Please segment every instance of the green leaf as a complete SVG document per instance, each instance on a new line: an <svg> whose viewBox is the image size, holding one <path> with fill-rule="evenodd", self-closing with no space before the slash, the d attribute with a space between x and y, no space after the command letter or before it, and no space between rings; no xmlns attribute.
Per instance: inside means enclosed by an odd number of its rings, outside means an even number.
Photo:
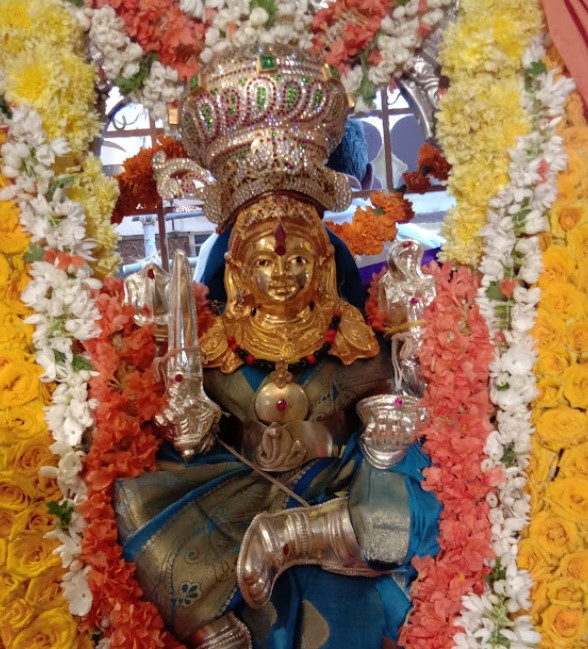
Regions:
<svg viewBox="0 0 588 649"><path fill-rule="evenodd" d="M74 177L69 175L65 175L63 176L55 177L50 180L48 188L48 199L51 201L57 189L63 189L72 186L74 181Z"/></svg>
<svg viewBox="0 0 588 649"><path fill-rule="evenodd" d="M534 61L530 66L525 69L525 74L534 77L538 76L547 72L547 67L543 61Z"/></svg>
<svg viewBox="0 0 588 649"><path fill-rule="evenodd" d="M0 112L1 112L9 119L13 118L12 117L12 112L10 108L3 95L0 95Z"/></svg>
<svg viewBox="0 0 588 649"><path fill-rule="evenodd" d="M250 5L250 11L255 8L259 7L263 9L267 12L271 19L277 9L277 0L251 0Z"/></svg>
<svg viewBox="0 0 588 649"><path fill-rule="evenodd" d="M71 523L72 516L75 509L73 502L69 500L62 501L64 502L50 501L47 504L47 508L49 513L57 517L59 522L60 527L64 530L68 530Z"/></svg>
<svg viewBox="0 0 588 649"><path fill-rule="evenodd" d="M140 63L138 72L130 78L120 76L116 78L116 83L120 91L124 96L141 89L148 75L153 62L158 59L158 53L150 52L143 56Z"/></svg>
<svg viewBox="0 0 588 649"><path fill-rule="evenodd" d="M73 356L72 367L75 372L86 370L90 371L93 370L93 366L90 361L83 356L77 354Z"/></svg>
<svg viewBox="0 0 588 649"><path fill-rule="evenodd" d="M58 350L53 350L56 361L57 362L61 363L65 362L66 358L66 354Z"/></svg>
<svg viewBox="0 0 588 649"><path fill-rule="evenodd" d="M495 280L490 283L485 292L486 295L489 299L497 301L504 301L505 297L500 288L499 281Z"/></svg>
<svg viewBox="0 0 588 649"><path fill-rule="evenodd" d="M84 6L84 0L66 0L76 7L81 8Z"/></svg>
<svg viewBox="0 0 588 649"><path fill-rule="evenodd" d="M44 254L44 248L38 245L30 243L27 251L24 256L24 260L27 262L32 262L39 261L43 260Z"/></svg>

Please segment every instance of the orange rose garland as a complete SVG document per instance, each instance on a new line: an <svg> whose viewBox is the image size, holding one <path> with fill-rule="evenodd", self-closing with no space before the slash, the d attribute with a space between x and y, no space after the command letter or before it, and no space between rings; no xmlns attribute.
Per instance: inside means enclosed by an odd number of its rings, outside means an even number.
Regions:
<svg viewBox="0 0 588 649"><path fill-rule="evenodd" d="M527 539L522 542L519 564L530 571L535 583L531 610L536 628L542 634L541 649L588 647L588 595L586 584L588 572L588 365L588 181L588 129L578 95L572 95L568 103L566 119L559 128L569 160L567 169L558 179L558 197L550 212L550 234L543 239L543 273L539 281L542 291L534 333L537 342L538 358L535 368L540 393L533 404L533 419L537 430L529 472L529 487L532 498L532 520L527 532Z"/></svg>

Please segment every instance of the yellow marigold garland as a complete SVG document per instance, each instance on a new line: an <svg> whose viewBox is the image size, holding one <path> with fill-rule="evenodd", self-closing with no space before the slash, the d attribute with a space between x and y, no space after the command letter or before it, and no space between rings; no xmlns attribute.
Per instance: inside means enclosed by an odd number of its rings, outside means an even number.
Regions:
<svg viewBox="0 0 588 649"><path fill-rule="evenodd" d="M437 127L438 138L448 162L454 167L447 186L458 202L445 219L442 233L447 239L443 253L444 258L475 266L480 259L482 242L480 231L485 224L488 203L508 181L509 149L513 147L517 135L528 133L530 128L520 103L522 56L532 36L541 32L541 14L537 0L491 0L482 6L477 0L464 0L460 5L458 20L445 32L442 56L443 72L451 79L450 87L442 98Z"/></svg>
<svg viewBox="0 0 588 649"><path fill-rule="evenodd" d="M57 174L70 174L74 180L72 188L68 190L71 199L81 203L85 211L88 235L96 241L94 270L100 276L115 272L120 259L115 252L117 239L110 225L110 218L118 190L116 182L105 177L101 172L100 161L88 151L90 142L100 134L101 122L95 107L95 70L86 60L85 41L82 27L64 6L63 0L0 0L0 40L5 98L8 103L29 105L37 110L49 139L65 136L73 153L55 170Z"/></svg>
<svg viewBox="0 0 588 649"><path fill-rule="evenodd" d="M574 93L568 103L566 119L559 127L569 159L568 168L558 179L558 197L550 212L550 232L543 237L544 270L539 282L542 292L534 334L537 342L538 358L535 368L539 393L534 403L533 418L537 432L533 442L533 453L529 471L529 487L532 498L532 519L520 549L519 564L530 571L535 583L531 610L537 630L542 634L541 649L578 648L588 648L588 320L588 126L584 118L580 96Z"/></svg>

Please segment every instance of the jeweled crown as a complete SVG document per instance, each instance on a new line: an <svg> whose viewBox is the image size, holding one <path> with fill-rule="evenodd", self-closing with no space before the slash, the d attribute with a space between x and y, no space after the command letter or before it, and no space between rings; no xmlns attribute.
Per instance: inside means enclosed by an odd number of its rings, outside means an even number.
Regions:
<svg viewBox="0 0 588 649"><path fill-rule="evenodd" d="M325 209L340 211L347 207L351 198L349 185L346 178L325 167L328 158L342 137L349 108L348 98L343 86L318 57L299 49L283 45L264 45L228 51L203 69L194 87L186 92L182 103L180 119L184 144L193 161L213 174L214 183L205 182L207 188L203 194L205 214L222 229L233 220L236 210L253 199L270 191L290 191L304 195Z"/></svg>

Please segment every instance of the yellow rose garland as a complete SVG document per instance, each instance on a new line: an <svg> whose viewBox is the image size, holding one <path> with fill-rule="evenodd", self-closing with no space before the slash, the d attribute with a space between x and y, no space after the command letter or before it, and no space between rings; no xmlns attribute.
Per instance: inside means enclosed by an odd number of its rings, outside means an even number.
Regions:
<svg viewBox="0 0 588 649"><path fill-rule="evenodd" d="M71 615L60 585L64 573L59 556L52 553L60 543L45 536L54 526L54 519L48 513L46 502L62 498L55 481L39 474L41 466L56 465L56 460L49 448L53 441L45 425L44 406L50 403L52 387L40 382L41 369L36 365L32 337L33 327L23 322L31 312L19 298L29 279L24 256L29 245L29 238L19 225L19 209L12 201L0 202L0 645L10 649L80 649L92 645L88 635L79 635L77 620ZM71 187L66 189L71 200L81 203L85 214L88 234L96 243L94 269L101 276L109 273L119 265L115 250L117 238L109 222L118 189L117 184L102 175L100 161L88 151L90 143L99 133L100 121L94 106L94 69L87 61L82 28L61 0L0 0L0 25L1 61L4 98L10 105L29 105L38 111L48 138L65 137L72 151L55 166L54 173L71 178ZM7 185L6 179L0 176L0 188ZM0 131L0 146L4 141L4 134Z"/></svg>
<svg viewBox="0 0 588 649"><path fill-rule="evenodd" d="M491 0L482 7L477 0L462 0L458 20L445 33L441 60L445 74L451 79L450 87L441 100L437 128L438 138L447 159L454 167L447 186L458 202L445 219L442 233L447 239L443 252L443 257L476 267L480 259L482 242L480 231L485 224L488 203L508 181L509 149L514 146L516 136L527 133L530 128L520 102L522 88L520 78L522 56L532 36L541 33L540 14L537 0Z"/></svg>
<svg viewBox="0 0 588 649"><path fill-rule="evenodd" d="M540 393L534 403L533 419L537 429L529 471L529 488L532 499L532 520L520 549L530 546L538 550L536 554L521 550L519 566L528 568L535 582L530 612L542 637L541 649L571 648L578 649L588 647L588 447L588 272L587 267L588 227L588 127L582 113L579 95L572 95L568 103L566 119L559 127L569 159L568 168L558 179L558 197L549 213L550 233L543 238L544 271L539 281L542 292L534 334L537 343L538 359L535 367Z"/></svg>
<svg viewBox="0 0 588 649"><path fill-rule="evenodd" d="M8 215L3 227L11 235L0 239L0 266L10 269L8 274L0 274L0 428L0 641L8 649L15 647L46 647L72 649L87 641L77 639L76 623L69 612L59 584L63 573L59 558L52 553L58 543L43 536L53 527L53 520L47 511L46 501L56 497L54 482L38 476L40 466L56 463L49 447L52 441L45 425L43 407L47 402L48 392L39 380L40 370L35 362L31 341L32 327L23 322L28 312L22 304L14 311L14 298L6 302L6 283L10 284L12 274L26 275L22 257L28 247L28 238L12 219L17 210L13 203L0 203L0 213ZM52 644L42 644L39 631Z"/></svg>

